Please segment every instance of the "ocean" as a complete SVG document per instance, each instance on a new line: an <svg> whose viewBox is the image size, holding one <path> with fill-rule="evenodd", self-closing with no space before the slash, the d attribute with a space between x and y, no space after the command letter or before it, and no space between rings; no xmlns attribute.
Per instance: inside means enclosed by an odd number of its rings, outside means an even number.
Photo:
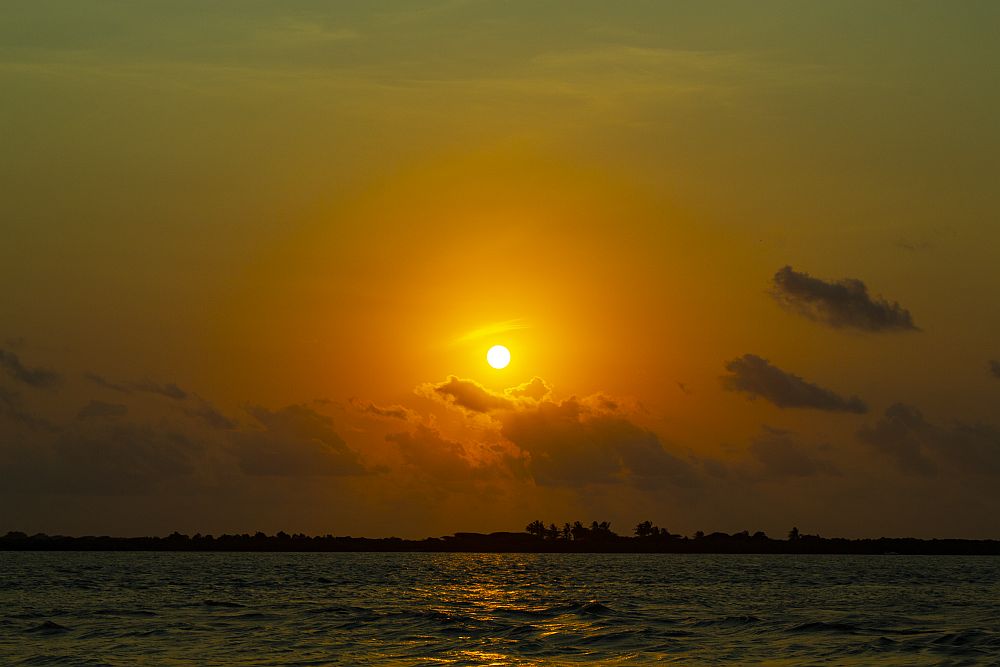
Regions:
<svg viewBox="0 0 1000 667"><path fill-rule="evenodd" d="M1000 557L918 556L829 556L617 554L238 553L113 552L0 552L0 665L516 665L769 664L1000 665Z"/></svg>

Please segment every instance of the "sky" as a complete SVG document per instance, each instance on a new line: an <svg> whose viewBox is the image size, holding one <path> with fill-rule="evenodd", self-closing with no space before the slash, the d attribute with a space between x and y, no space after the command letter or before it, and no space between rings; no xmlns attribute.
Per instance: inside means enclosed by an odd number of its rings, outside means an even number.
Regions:
<svg viewBox="0 0 1000 667"><path fill-rule="evenodd" d="M264 532L406 537L521 529L528 521L609 520L620 534L647 518L675 533L800 530L827 536L996 537L1000 498L1000 225L997 220L1000 165L999 5L992 2L488 2L100 2L37 0L0 6L0 231L0 531L123 535ZM498 343L511 349L511 364L500 371L486 364L486 349Z"/></svg>

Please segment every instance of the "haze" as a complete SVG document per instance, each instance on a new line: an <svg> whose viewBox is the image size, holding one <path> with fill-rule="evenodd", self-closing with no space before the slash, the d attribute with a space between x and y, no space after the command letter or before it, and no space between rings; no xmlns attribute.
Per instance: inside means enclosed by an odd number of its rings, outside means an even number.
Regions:
<svg viewBox="0 0 1000 667"><path fill-rule="evenodd" d="M1000 229L998 225L1000 6L990 2L687 3L485 2L458 0L434 3L161 3L40 1L0 7L0 226L0 531L119 535L272 531L415 537L463 531L519 530L527 521L609 520L621 532L647 517L673 532L759 530L780 536L792 526L823 535L995 537L1000 501ZM486 364L486 350L499 344L511 349L511 364L500 371Z"/></svg>

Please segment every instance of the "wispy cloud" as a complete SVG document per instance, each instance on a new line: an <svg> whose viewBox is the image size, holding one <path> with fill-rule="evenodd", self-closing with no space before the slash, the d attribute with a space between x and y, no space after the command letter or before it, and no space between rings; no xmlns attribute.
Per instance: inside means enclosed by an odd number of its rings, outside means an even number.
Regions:
<svg viewBox="0 0 1000 667"><path fill-rule="evenodd" d="M459 336L452 341L453 346L476 341L512 331L527 329L531 326L522 318L516 318L485 325L469 331Z"/></svg>

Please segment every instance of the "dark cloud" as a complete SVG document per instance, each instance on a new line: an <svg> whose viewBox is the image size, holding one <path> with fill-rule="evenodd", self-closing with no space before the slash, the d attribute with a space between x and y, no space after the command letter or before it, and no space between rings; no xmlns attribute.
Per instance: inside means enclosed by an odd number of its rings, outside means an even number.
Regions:
<svg viewBox="0 0 1000 667"><path fill-rule="evenodd" d="M20 406L19 396L17 393L0 386L0 407L7 409L12 409Z"/></svg>
<svg viewBox="0 0 1000 667"><path fill-rule="evenodd" d="M195 458L202 448L184 435L162 427L116 421L102 422L99 428L85 427L61 430L53 439L18 448L8 449L6 462L0 470L11 492L71 495L130 495L145 494L170 481L189 476L195 472Z"/></svg>
<svg viewBox="0 0 1000 667"><path fill-rule="evenodd" d="M405 462L432 478L451 481L466 481L478 472L471 461L464 445L458 442L444 438L436 429L421 424L416 426L415 431L387 434L386 441L396 444Z"/></svg>
<svg viewBox="0 0 1000 667"><path fill-rule="evenodd" d="M990 373L996 378L1000 378L1000 361L994 360L990 360L988 365Z"/></svg>
<svg viewBox="0 0 1000 667"><path fill-rule="evenodd" d="M135 424L125 424L93 434L66 434L56 441L55 450L58 461L55 470L63 469L65 478L56 488L66 492L113 493L143 493L169 479L190 475L194 470L194 456L200 447L182 434L154 426Z"/></svg>
<svg viewBox="0 0 1000 667"><path fill-rule="evenodd" d="M173 383L168 383L162 384L146 380L146 381L132 384L131 387L137 391L158 394L176 400L182 400L186 398L188 394Z"/></svg>
<svg viewBox="0 0 1000 667"><path fill-rule="evenodd" d="M904 472L928 475L933 473L937 467L928 458L927 444L932 436L932 428L924 419L922 414L917 408L897 403L886 409L884 417L873 426L863 426L858 433L859 439L894 460Z"/></svg>
<svg viewBox="0 0 1000 667"><path fill-rule="evenodd" d="M771 477L806 477L824 474L838 474L836 467L819 456L815 448L797 441L790 432L765 426L760 434L750 443L749 454L761 467L765 475Z"/></svg>
<svg viewBox="0 0 1000 667"><path fill-rule="evenodd" d="M12 391L0 386L0 416L14 424L36 430L54 430L55 426L45 419L31 414L22 407L20 396L17 392Z"/></svg>
<svg viewBox="0 0 1000 667"><path fill-rule="evenodd" d="M890 302L880 297L871 297L864 283L856 279L845 279L834 282L828 282L794 270L789 266L785 266L774 275L771 294L782 305L805 316L836 328L853 328L871 332L917 330L910 313L896 302Z"/></svg>
<svg viewBox="0 0 1000 667"><path fill-rule="evenodd" d="M211 428L219 430L232 430L237 428L237 424L232 420L221 412L206 400L198 396L193 396L195 407L185 410L186 414L199 420Z"/></svg>
<svg viewBox="0 0 1000 667"><path fill-rule="evenodd" d="M502 420L502 435L528 454L528 468L537 483L544 485L576 485L592 483L610 483L627 481L642 487L655 487L665 485L690 485L696 480L691 465L667 451L654 433L633 423L622 415L604 410L601 403L571 398L560 402L544 401L536 405L504 413Z"/></svg>
<svg viewBox="0 0 1000 667"><path fill-rule="evenodd" d="M551 486L596 483L627 483L646 488L665 485L686 486L696 483L698 477L690 464L667 451L654 433L633 423L628 416L629 410L619 401L601 394L579 399L574 397L563 401L550 400L551 387L539 377L500 393L491 391L474 381L450 376L445 382L424 384L417 388L418 393L457 407L469 415L488 414L501 425L501 435L521 453L506 462L510 470L526 471L538 484Z"/></svg>
<svg viewBox="0 0 1000 667"><path fill-rule="evenodd" d="M155 394L176 400L185 400L189 394L173 383L158 383L147 379L141 382L117 383L95 373L87 372L83 376L93 383L103 388L121 393L130 394L136 391Z"/></svg>
<svg viewBox="0 0 1000 667"><path fill-rule="evenodd" d="M128 412L127 406L122 404L109 403L98 400L92 400L81 408L78 414L78 419L103 418L113 418L125 416Z"/></svg>
<svg viewBox="0 0 1000 667"><path fill-rule="evenodd" d="M115 383L101 376L91 372L84 373L84 378L99 386L108 389L121 393L129 394L133 391L128 387L126 385Z"/></svg>
<svg viewBox="0 0 1000 667"><path fill-rule="evenodd" d="M51 369L26 367L14 353L0 349L0 367L12 378L24 384L38 388L49 388L57 385L61 377Z"/></svg>
<svg viewBox="0 0 1000 667"><path fill-rule="evenodd" d="M917 408L898 403L887 408L883 418L872 426L865 426L857 432L859 439L896 462L902 472L913 474L932 475L945 466L975 474L1000 474L1000 429L981 423L969 424L957 421L946 425L938 425L928 422Z"/></svg>
<svg viewBox="0 0 1000 667"><path fill-rule="evenodd" d="M856 396L844 398L831 391L808 382L800 377L782 370L770 364L768 360L752 354L746 354L741 357L727 362L724 367L732 374L722 377L723 386L728 390L748 393L752 397L761 397L781 408L811 408L829 411L839 411L855 413L865 413L868 409L865 403Z"/></svg>
<svg viewBox="0 0 1000 667"><path fill-rule="evenodd" d="M304 405L292 405L273 412L257 405L248 407L247 412L262 426L261 430L235 432L236 454L243 472L253 475L298 476L325 475L358 475L366 472L357 455L334 430L332 420Z"/></svg>
<svg viewBox="0 0 1000 667"><path fill-rule="evenodd" d="M427 383L417 388L417 393L457 406L471 412L486 413L496 410L512 409L515 405L515 401L510 398L492 392L473 380L465 380L450 374L446 381L437 384Z"/></svg>

